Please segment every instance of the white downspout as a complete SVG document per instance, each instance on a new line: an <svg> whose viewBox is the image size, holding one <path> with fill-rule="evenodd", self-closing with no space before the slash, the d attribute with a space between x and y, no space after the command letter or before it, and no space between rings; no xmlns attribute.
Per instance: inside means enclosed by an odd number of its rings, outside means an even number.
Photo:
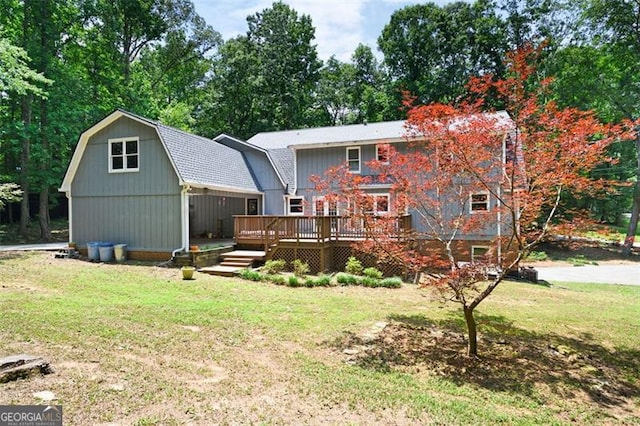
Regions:
<svg viewBox="0 0 640 426"><path fill-rule="evenodd" d="M172 251L172 258L175 257L178 252L187 252L189 245L189 212L188 193L190 189L189 185L184 185L181 191L181 227L182 243L182 247L176 249Z"/></svg>
<svg viewBox="0 0 640 426"><path fill-rule="evenodd" d="M68 200L68 228L69 234L68 236L69 242L74 242L73 235L73 226L72 228L73 221L73 217L72 200L71 191L66 191L66 196Z"/></svg>

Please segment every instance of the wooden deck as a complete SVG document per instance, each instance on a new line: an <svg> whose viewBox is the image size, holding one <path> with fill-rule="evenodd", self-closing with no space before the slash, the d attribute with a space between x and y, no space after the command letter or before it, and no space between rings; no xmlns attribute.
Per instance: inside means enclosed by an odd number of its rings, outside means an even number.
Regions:
<svg viewBox="0 0 640 426"><path fill-rule="evenodd" d="M341 216L235 216L235 232L234 237L237 247L248 248L252 247L264 250L266 260L281 259L291 262L296 259L307 261L313 273L331 270L341 270L346 260L352 253L352 243L368 239L375 235L383 235L401 239L411 235L411 216L396 216L393 221L381 220L375 216L360 218Z"/></svg>
<svg viewBox="0 0 640 426"><path fill-rule="evenodd" d="M382 221L375 216L368 218L367 223L363 223L363 219L344 216L234 216L234 237L237 244L262 246L267 252L272 245L284 242L314 243L321 244L336 241L355 241L367 239L374 233L395 236L401 239L411 231L411 219L410 215L398 216L394 222Z"/></svg>

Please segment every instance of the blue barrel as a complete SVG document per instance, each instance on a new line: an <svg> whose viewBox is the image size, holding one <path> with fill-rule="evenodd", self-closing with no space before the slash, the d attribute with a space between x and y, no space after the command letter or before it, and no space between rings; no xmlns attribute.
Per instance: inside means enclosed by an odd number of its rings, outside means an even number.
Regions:
<svg viewBox="0 0 640 426"><path fill-rule="evenodd" d="M99 248L99 242L88 242L87 245L88 258L91 260L98 260L100 259Z"/></svg>
<svg viewBox="0 0 640 426"><path fill-rule="evenodd" d="M106 262L110 262L113 260L114 250L114 244L110 242L103 242L99 243L99 251L100 261Z"/></svg>

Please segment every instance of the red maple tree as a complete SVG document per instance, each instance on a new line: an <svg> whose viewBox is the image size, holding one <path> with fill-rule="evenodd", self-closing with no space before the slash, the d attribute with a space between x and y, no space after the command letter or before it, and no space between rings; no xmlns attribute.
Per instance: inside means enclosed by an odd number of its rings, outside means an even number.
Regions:
<svg viewBox="0 0 640 426"><path fill-rule="evenodd" d="M633 125L615 126L600 123L593 112L559 108L547 95L551 79L534 82L539 50L529 46L508 55L508 77L499 80L486 76L472 79L469 84L470 96L455 105L435 104L414 106L408 96L405 102L409 106L405 147L388 149L388 162L373 161L367 164L376 176L364 176L348 173L345 164L327 170L324 178L315 178L316 187L334 201L348 206L348 213L366 227L369 238L356 244L358 249L375 254L380 262L401 264L424 285L436 288L446 299L459 303L463 311L468 333L468 356L478 356L477 329L473 311L535 247L551 232L563 232L585 223L588 213L565 208L564 200L567 195L578 197L613 190L614 182L591 178L588 172L596 166L612 160L606 156L606 148L612 141L629 138ZM389 184L392 206L385 215L373 215L375 199L370 193L373 184ZM410 232L398 228L398 216L410 211L421 220ZM480 241L486 250L482 256L472 257L469 246ZM497 112L488 107L489 102L503 105L505 111ZM432 271L440 271L427 280L419 279Z"/></svg>

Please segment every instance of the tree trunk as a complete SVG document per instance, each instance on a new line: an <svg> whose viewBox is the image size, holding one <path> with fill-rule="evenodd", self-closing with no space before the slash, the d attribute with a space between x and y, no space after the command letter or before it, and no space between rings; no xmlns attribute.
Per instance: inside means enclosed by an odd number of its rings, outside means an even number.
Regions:
<svg viewBox="0 0 640 426"><path fill-rule="evenodd" d="M49 208L48 204L49 196L49 188L46 186L41 189L39 196L39 222L41 233L41 240L48 243L51 239L51 233L49 219Z"/></svg>
<svg viewBox="0 0 640 426"><path fill-rule="evenodd" d="M640 130L638 130L636 137L636 149L637 163L636 180L633 198L633 205L628 230L622 249L622 254L625 256L630 256L633 248L640 212Z"/></svg>
<svg viewBox="0 0 640 426"><path fill-rule="evenodd" d="M465 319L467 327L468 337L468 348L467 355L470 357L478 357L477 344L477 328L475 320L473 314L473 308L463 307Z"/></svg>
<svg viewBox="0 0 640 426"><path fill-rule="evenodd" d="M29 211L29 174L30 170L29 166L30 158L30 139L31 111L31 95L25 95L22 100L22 120L24 127L21 146L20 177L20 185L23 192L23 196L21 202L19 234L26 236L30 218Z"/></svg>

